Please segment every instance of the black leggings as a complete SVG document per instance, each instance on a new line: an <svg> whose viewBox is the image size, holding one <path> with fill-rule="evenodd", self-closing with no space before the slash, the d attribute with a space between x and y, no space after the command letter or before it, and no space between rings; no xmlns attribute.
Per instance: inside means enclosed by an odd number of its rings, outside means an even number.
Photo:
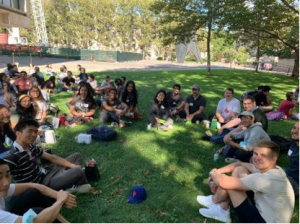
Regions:
<svg viewBox="0 0 300 224"><path fill-rule="evenodd" d="M43 195L37 190L33 189L29 189L20 195L11 197L6 206L6 210L14 214L21 216L25 213L30 209L32 209L38 213L44 209L51 206L56 201Z"/></svg>

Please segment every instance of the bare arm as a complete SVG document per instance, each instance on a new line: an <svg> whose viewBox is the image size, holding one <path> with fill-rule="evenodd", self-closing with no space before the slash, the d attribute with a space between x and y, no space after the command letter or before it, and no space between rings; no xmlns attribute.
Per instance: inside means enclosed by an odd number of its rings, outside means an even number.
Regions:
<svg viewBox="0 0 300 224"><path fill-rule="evenodd" d="M67 89L71 88L65 84L67 83L63 82L63 87Z"/></svg>
<svg viewBox="0 0 300 224"><path fill-rule="evenodd" d="M184 110L185 110L187 117L189 114L189 104L186 102L184 106Z"/></svg>
<svg viewBox="0 0 300 224"><path fill-rule="evenodd" d="M222 117L221 112L222 111L218 110L216 112L216 116L219 122L224 123L225 122L225 118Z"/></svg>
<svg viewBox="0 0 300 224"><path fill-rule="evenodd" d="M55 155L52 155L48 153L44 152L41 157L42 158L47 160L51 162L52 163L66 167L71 168L77 167L76 166L76 165L62 158Z"/></svg>
<svg viewBox="0 0 300 224"><path fill-rule="evenodd" d="M82 116L82 112L78 112L75 110L75 106L74 105L70 105L70 111L73 116L77 117L81 117Z"/></svg>
<svg viewBox="0 0 300 224"><path fill-rule="evenodd" d="M211 174L212 178L217 185L224 189L229 190L241 190L246 191L251 190L239 179L241 178L236 177L228 176L224 174L220 174L216 172L214 172Z"/></svg>
<svg viewBox="0 0 300 224"><path fill-rule="evenodd" d="M108 111L113 112L115 112L115 108L114 108L110 106L109 107L106 101L103 101L102 104L103 108Z"/></svg>
<svg viewBox="0 0 300 224"><path fill-rule="evenodd" d="M239 118L235 118L237 119L234 119L230 121L221 127L224 129L229 128L231 128L240 124L241 120Z"/></svg>
<svg viewBox="0 0 300 224"><path fill-rule="evenodd" d="M193 113L194 116L202 113L203 112L205 107L201 106L200 107L195 113Z"/></svg>
<svg viewBox="0 0 300 224"><path fill-rule="evenodd" d="M221 174L228 173L234 172L233 171L236 167L241 166L245 168L251 173L257 172L256 171L256 170L253 164L241 162L237 162L233 163L219 169L215 169L211 170Z"/></svg>
<svg viewBox="0 0 300 224"><path fill-rule="evenodd" d="M226 117L224 118L225 120L226 121L231 119L237 116L239 114L235 112L233 112L231 113Z"/></svg>
<svg viewBox="0 0 300 224"><path fill-rule="evenodd" d="M86 117L90 117L94 115L96 111L96 109L90 109L85 115Z"/></svg>

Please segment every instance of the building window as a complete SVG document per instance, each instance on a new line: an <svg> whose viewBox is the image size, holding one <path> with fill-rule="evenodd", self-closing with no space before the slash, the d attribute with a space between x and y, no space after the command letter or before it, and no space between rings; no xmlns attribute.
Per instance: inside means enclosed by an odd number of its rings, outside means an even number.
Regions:
<svg viewBox="0 0 300 224"><path fill-rule="evenodd" d="M8 7L20 10L20 1L18 0L0 0L0 3L5 6Z"/></svg>

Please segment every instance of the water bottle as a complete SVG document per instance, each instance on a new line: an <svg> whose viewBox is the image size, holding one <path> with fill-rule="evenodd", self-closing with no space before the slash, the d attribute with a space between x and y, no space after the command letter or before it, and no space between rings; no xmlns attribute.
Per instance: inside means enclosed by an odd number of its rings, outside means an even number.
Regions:
<svg viewBox="0 0 300 224"><path fill-rule="evenodd" d="M216 153L215 153L213 158L214 162L217 162L219 157L219 155L217 151Z"/></svg>
<svg viewBox="0 0 300 224"><path fill-rule="evenodd" d="M147 126L147 130L150 131L151 130L151 126L153 125L149 124Z"/></svg>

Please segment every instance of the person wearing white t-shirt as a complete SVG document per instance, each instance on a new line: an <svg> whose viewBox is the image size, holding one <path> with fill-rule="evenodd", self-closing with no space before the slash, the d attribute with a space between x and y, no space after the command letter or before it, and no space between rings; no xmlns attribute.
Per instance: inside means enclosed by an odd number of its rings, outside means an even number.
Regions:
<svg viewBox="0 0 300 224"><path fill-rule="evenodd" d="M222 123L226 123L233 119L237 117L241 110L240 105L240 101L233 97L234 93L234 92L233 88L227 88L224 94L225 98L219 101L218 104L216 112L216 116L219 122Z"/></svg>
<svg viewBox="0 0 300 224"><path fill-rule="evenodd" d="M11 176L9 167L4 160L0 159L0 223L50 223L54 221L67 222L65 218L59 214L62 207L63 206L70 209L76 206L76 197L73 195L65 191L56 191L42 185L33 183L17 184L11 184ZM9 199L13 197L8 203L9 207L9 211L6 210L5 199ZM48 197L55 199L54 203L49 203Z"/></svg>
<svg viewBox="0 0 300 224"><path fill-rule="evenodd" d="M35 86L33 86L29 91L29 95L32 99L34 108L35 110L35 115L34 119L40 123L40 124L44 122L46 120L47 112L47 104L39 87Z"/></svg>
<svg viewBox="0 0 300 224"><path fill-rule="evenodd" d="M88 77L87 83L89 83L94 90L97 88L97 80L96 80L94 75L93 74L89 74Z"/></svg>
<svg viewBox="0 0 300 224"><path fill-rule="evenodd" d="M239 223L260 223L264 222L271 223L289 223L292 217L295 201L293 189L283 169L276 165L280 150L277 144L269 140L261 140L254 145L253 164L240 162L234 163L219 169L214 169L210 172L209 183L212 181L216 184L217 188L215 195L205 196L198 196L197 201L202 205L206 207L199 210L200 214L206 217L218 220L222 222L231 222L230 213L230 204L232 204L238 219ZM253 204L245 192L254 191L254 202ZM231 173L233 176L229 176L224 173Z"/></svg>

